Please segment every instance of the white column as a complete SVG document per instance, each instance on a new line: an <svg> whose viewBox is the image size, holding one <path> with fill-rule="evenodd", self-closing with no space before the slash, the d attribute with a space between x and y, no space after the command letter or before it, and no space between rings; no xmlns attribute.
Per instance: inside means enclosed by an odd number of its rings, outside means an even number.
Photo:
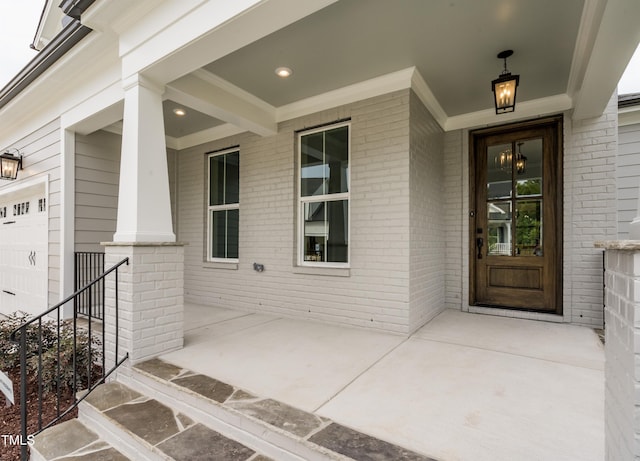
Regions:
<svg viewBox="0 0 640 461"><path fill-rule="evenodd" d="M176 238L172 226L167 160L162 103L162 88L140 75L135 75L124 81L125 95L117 222L114 242L175 242Z"/></svg>
<svg viewBox="0 0 640 461"><path fill-rule="evenodd" d="M74 292L74 286L75 216L75 132L62 128L60 133L61 139L61 182L60 191L61 195L60 204L61 208L60 215L60 282L59 295L60 301ZM63 309L63 318L71 318L73 314L73 305L69 302Z"/></svg>

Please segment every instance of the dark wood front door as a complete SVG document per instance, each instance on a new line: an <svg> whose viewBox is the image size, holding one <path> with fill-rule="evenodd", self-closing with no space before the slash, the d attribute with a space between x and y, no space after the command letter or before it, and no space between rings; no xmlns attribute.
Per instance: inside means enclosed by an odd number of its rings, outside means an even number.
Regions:
<svg viewBox="0 0 640 461"><path fill-rule="evenodd" d="M560 116L546 119L471 132L471 187L470 240L471 304L562 313L561 283L562 259L562 167L561 142L562 126Z"/></svg>

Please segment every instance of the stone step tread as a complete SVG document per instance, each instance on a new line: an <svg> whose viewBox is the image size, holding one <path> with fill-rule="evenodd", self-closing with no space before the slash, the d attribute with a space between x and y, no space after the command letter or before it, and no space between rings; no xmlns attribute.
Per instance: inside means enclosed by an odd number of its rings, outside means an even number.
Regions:
<svg viewBox="0 0 640 461"><path fill-rule="evenodd" d="M286 404L272 399L258 397L244 390L208 376L196 373L156 358L134 365L134 369L145 375L186 392L196 395L229 410L261 422L281 432L289 434L302 442L317 445L322 451L332 453L335 459L352 459L356 461L363 461L377 459L391 459L399 461L436 461L431 458L344 426L323 417L298 409Z"/></svg>
<svg viewBox="0 0 640 461"><path fill-rule="evenodd" d="M32 450L39 454L39 458L49 461L132 461L101 438L77 419L72 419L49 428L36 436Z"/></svg>
<svg viewBox="0 0 640 461"><path fill-rule="evenodd" d="M141 394L116 381L101 385L86 398L85 402L93 407L120 427L163 455L166 459L178 461L192 461L216 459L222 461L269 461L270 459L256 452L252 449L213 430L172 409L156 400Z"/></svg>

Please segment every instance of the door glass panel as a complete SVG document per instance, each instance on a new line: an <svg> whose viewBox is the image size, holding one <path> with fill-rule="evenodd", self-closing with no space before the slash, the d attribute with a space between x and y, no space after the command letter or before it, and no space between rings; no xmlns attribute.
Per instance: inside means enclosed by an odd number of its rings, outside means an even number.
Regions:
<svg viewBox="0 0 640 461"><path fill-rule="evenodd" d="M520 256L543 256L542 243L542 200L518 200L516 203L516 254Z"/></svg>
<svg viewBox="0 0 640 461"><path fill-rule="evenodd" d="M487 199L511 198L512 194L512 157L511 144L501 144L487 147Z"/></svg>
<svg viewBox="0 0 640 461"><path fill-rule="evenodd" d="M487 255L503 255L510 256L512 253L512 224L511 201L507 202L491 202L487 204L488 232L488 242Z"/></svg>
<svg viewBox="0 0 640 461"><path fill-rule="evenodd" d="M542 138L529 140L516 143L516 153L514 157L516 178L516 194L518 197L527 196L538 196L542 195L543 185L543 164L542 160L543 156L543 147Z"/></svg>

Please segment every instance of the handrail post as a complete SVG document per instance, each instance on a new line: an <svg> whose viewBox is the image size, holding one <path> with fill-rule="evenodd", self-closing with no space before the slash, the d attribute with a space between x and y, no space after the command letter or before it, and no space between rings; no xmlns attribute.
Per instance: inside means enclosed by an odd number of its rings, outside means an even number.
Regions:
<svg viewBox="0 0 640 461"><path fill-rule="evenodd" d="M118 359L117 343L118 331L117 327L118 317L118 306L116 297L116 350L114 366L108 370L104 369L104 354L102 377L93 381L91 376L94 353L91 342L93 337L91 322L95 316L89 310L88 355L88 367L87 392L77 399L77 362L76 358L77 346L77 338L76 333L78 309L77 299L89 293L89 300L97 300L98 294L92 295L92 290L104 289L104 279L113 272L116 279L116 291L119 266L129 263L129 259L125 258L84 286L54 306L16 328L10 333L10 340L19 347L20 376L21 460L28 461L28 440L59 421L75 409L83 399L129 358L128 352L122 359ZM47 351L51 348L55 354L55 366L57 374L53 379L56 389L56 418L43 425L42 418L42 374L43 366L42 362L43 354L43 318L55 311L55 320L51 321L57 326L57 334L53 345L47 344ZM73 397L73 403L63 411L60 407L61 397L61 330L63 322L61 318L61 308L69 302L73 303L74 312L73 325L73 381L72 385ZM28 329L36 327L37 343L37 383L38 387L37 394L38 425L33 434L28 435L27 380L27 362L30 353L27 349Z"/></svg>
<svg viewBox="0 0 640 461"><path fill-rule="evenodd" d="M21 378L20 385L21 436L21 461L27 461L28 459L27 448L25 444L27 440L27 391L26 387L27 385L26 340L26 326L21 329L20 338L20 374Z"/></svg>

